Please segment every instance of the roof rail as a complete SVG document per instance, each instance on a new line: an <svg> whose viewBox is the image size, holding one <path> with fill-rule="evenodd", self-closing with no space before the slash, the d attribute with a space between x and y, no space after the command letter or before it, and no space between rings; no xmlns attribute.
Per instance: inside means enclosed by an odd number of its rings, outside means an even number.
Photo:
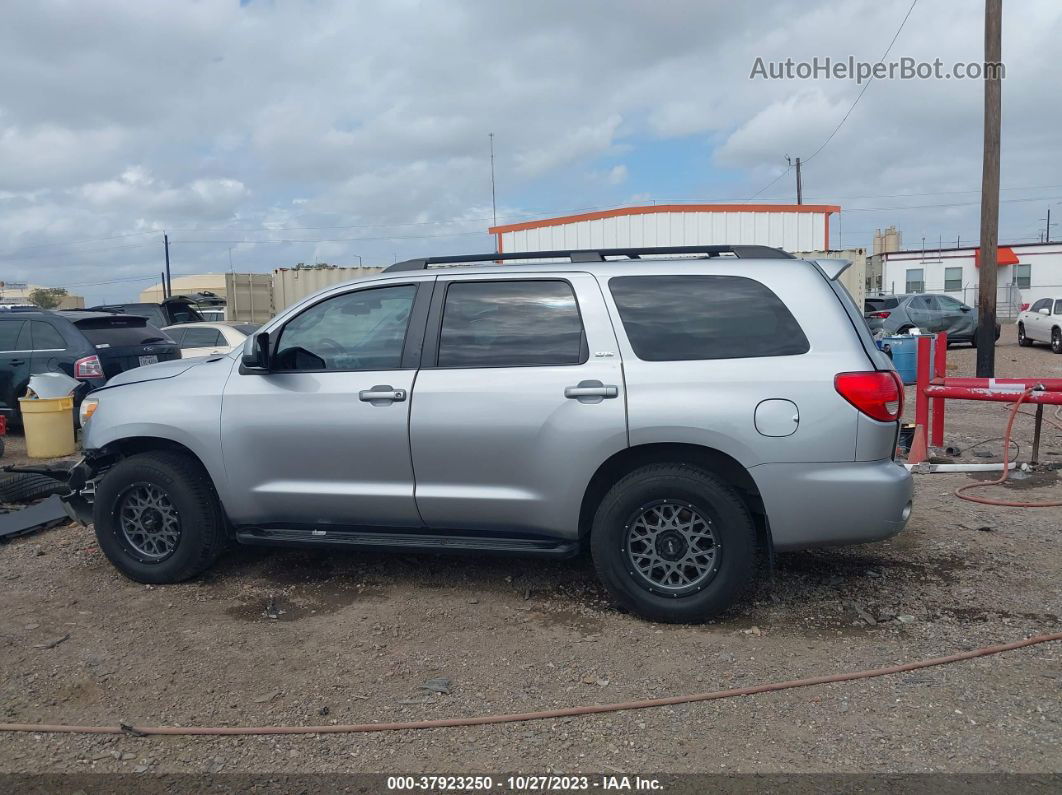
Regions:
<svg viewBox="0 0 1062 795"><path fill-rule="evenodd" d="M494 262L510 260L523 260L568 259L571 263L604 262L606 257L626 257L630 259L638 259L645 255L700 254L709 257L731 254L739 258L781 258L794 259L792 255L780 249L759 245L700 245L695 246L640 247L624 248L565 250L478 254L474 255L455 255L413 259L396 263L384 269L385 272L424 270L433 265L454 265L481 262Z"/></svg>

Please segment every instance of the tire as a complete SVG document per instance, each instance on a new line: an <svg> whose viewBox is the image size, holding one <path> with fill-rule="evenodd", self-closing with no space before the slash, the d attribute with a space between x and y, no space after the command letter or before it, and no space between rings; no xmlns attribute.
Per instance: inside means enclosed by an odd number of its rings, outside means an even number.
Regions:
<svg viewBox="0 0 1062 795"><path fill-rule="evenodd" d="M158 451L135 455L122 460L105 474L98 486L94 502L94 521L97 540L106 557L129 579L142 583L160 584L180 582L201 573L213 563L226 546L226 528L219 502L209 478L197 461L180 452Z"/></svg>
<svg viewBox="0 0 1062 795"><path fill-rule="evenodd" d="M679 464L653 464L637 469L618 481L606 495L596 511L590 538L591 555L599 578L618 605L644 618L663 623L699 623L726 610L751 584L755 568L755 527L746 506L731 487L705 470ZM687 555L691 548L690 536L678 528L684 527L703 536L695 541L700 551L696 565L690 563L684 572L675 571L672 555ZM654 529L663 523L674 523L676 528ZM677 580L668 586L663 582L669 575ZM651 561L654 554L661 565L654 568ZM713 543L703 538L705 527Z"/></svg>
<svg viewBox="0 0 1062 795"><path fill-rule="evenodd" d="M1030 347L1032 344L1032 340L1027 337L1025 331L1023 323L1018 323L1018 345L1022 347Z"/></svg>
<svg viewBox="0 0 1062 795"><path fill-rule="evenodd" d="M1058 327L1052 328L1051 345L1051 349L1054 354L1062 354L1062 332Z"/></svg>
<svg viewBox="0 0 1062 795"><path fill-rule="evenodd" d="M43 474L27 473L12 473L0 477L0 502L27 502L57 494L66 494L69 490L65 481L56 479Z"/></svg>

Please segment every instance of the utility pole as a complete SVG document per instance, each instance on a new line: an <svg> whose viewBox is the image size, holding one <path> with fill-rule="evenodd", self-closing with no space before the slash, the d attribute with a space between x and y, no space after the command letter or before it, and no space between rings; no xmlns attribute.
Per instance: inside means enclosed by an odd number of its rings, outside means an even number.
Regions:
<svg viewBox="0 0 1062 795"><path fill-rule="evenodd" d="M796 157L793 161L787 154L786 157L787 162L791 167L795 168L796 182L796 201L797 205L802 205L802 186L801 163L800 157Z"/></svg>
<svg viewBox="0 0 1062 795"><path fill-rule="evenodd" d="M170 267L169 245L168 238L168 234L164 233L165 267L164 294L166 298L172 297L172 285Z"/></svg>
<svg viewBox="0 0 1062 795"><path fill-rule="evenodd" d="M497 226L496 201L495 172L494 141L494 132L489 132L490 150L491 189L492 197L493 226ZM497 237L495 245L497 251Z"/></svg>
<svg viewBox="0 0 1062 795"><path fill-rule="evenodd" d="M1057 224L1052 224L1051 219L1051 211L1049 206L1047 212L1046 219L1040 219L1041 221L1045 221L1045 230L1042 234L1042 242L1049 243L1051 240L1051 227Z"/></svg>
<svg viewBox="0 0 1062 795"><path fill-rule="evenodd" d="M979 323L976 333L977 350L976 375L982 378L994 377L997 280L999 195L1000 177L1001 82L998 66L989 66L984 77L984 133L981 202L980 255L978 309ZM1001 63L1002 0L985 0L985 63L995 65Z"/></svg>

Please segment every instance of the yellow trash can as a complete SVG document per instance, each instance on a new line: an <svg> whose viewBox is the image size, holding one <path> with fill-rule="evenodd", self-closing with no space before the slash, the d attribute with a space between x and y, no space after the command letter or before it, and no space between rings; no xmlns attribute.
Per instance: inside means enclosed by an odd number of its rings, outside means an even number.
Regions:
<svg viewBox="0 0 1062 795"><path fill-rule="evenodd" d="M52 458L72 455L75 451L75 441L73 417L74 400L72 396L45 399L37 398L19 398L20 407L26 440L27 455L31 458Z"/></svg>

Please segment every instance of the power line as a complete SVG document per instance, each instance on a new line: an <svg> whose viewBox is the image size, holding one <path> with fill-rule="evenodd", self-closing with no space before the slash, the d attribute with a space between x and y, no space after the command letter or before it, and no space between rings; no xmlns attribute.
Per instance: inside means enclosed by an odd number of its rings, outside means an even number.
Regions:
<svg viewBox="0 0 1062 795"><path fill-rule="evenodd" d="M747 202L757 197L784 177L792 170L792 166L787 166L787 168L770 182L760 189L760 190L748 197Z"/></svg>
<svg viewBox="0 0 1062 795"><path fill-rule="evenodd" d="M810 161L825 148L843 126L874 80L873 70L871 75L842 119L821 145L808 157L803 160L805 164ZM894 45L918 1L913 0L911 4L888 46L876 65L882 64Z"/></svg>
<svg viewBox="0 0 1062 795"><path fill-rule="evenodd" d="M802 165L807 163L821 152L843 126L875 78L873 73L863 86L856 98L843 117L834 129L818 148L810 156L803 159ZM877 64L881 64L888 55L911 14L918 0L913 0L900 25ZM789 173L791 166L761 189L749 197L750 200L757 197Z"/></svg>

